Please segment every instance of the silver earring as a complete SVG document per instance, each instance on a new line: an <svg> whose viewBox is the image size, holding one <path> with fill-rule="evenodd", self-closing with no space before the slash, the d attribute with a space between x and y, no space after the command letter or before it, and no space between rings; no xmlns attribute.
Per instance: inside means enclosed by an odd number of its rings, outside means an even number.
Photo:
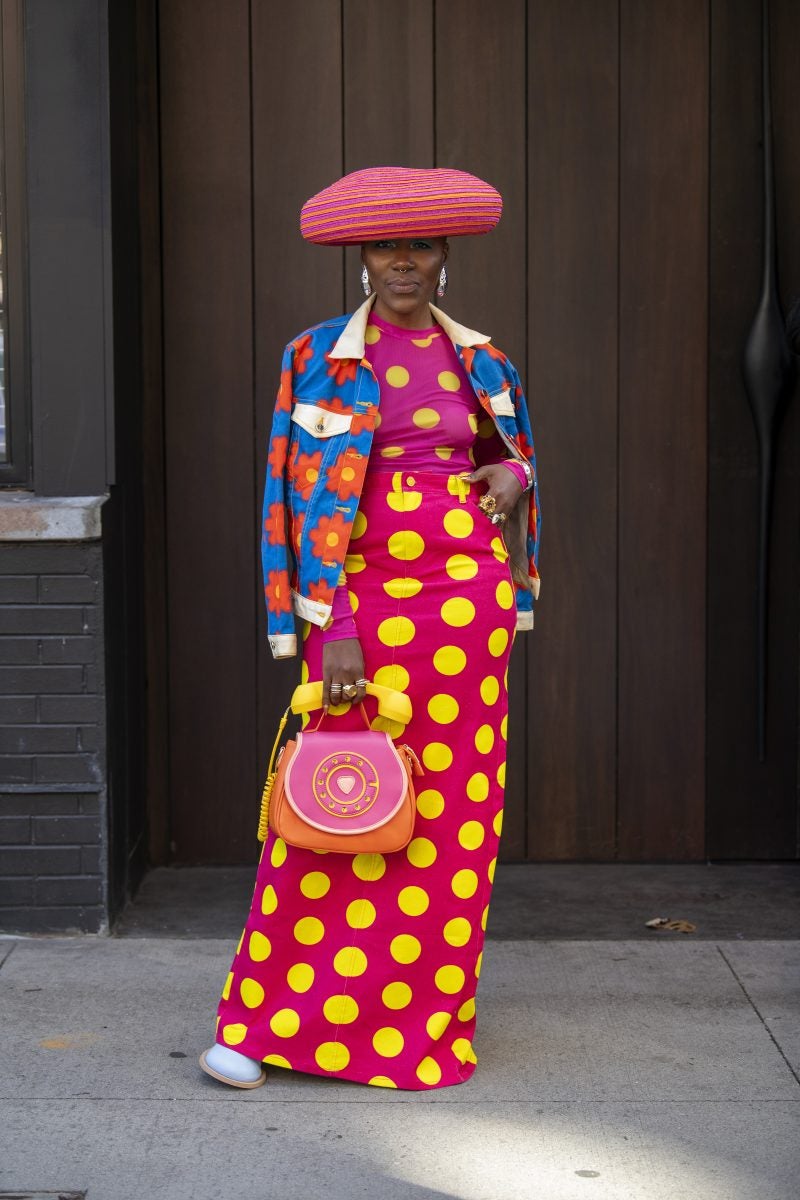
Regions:
<svg viewBox="0 0 800 1200"><path fill-rule="evenodd" d="M442 298L446 294L448 281L446 266L443 264L440 274L436 291L437 297Z"/></svg>
<svg viewBox="0 0 800 1200"><path fill-rule="evenodd" d="M372 291L367 269L365 265L362 267L361 278L361 283L365 296L369 297Z"/></svg>

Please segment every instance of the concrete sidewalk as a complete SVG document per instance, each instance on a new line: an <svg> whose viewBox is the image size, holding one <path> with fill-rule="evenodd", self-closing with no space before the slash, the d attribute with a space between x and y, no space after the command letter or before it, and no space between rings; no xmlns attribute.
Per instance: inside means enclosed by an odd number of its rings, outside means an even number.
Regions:
<svg viewBox="0 0 800 1200"><path fill-rule="evenodd" d="M230 1090L199 1073L195 1057L212 1039L214 1011L233 951L230 939L148 939L126 936L0 940L2 1014L0 1137L0 1193L85 1192L89 1200L317 1200L434 1200L795 1200L800 1189L800 1012L800 943L793 941L695 941L679 935L655 935L650 941L493 941L487 944L478 1002L477 1073L466 1085L428 1093L395 1092L271 1069L267 1087L251 1092Z"/></svg>

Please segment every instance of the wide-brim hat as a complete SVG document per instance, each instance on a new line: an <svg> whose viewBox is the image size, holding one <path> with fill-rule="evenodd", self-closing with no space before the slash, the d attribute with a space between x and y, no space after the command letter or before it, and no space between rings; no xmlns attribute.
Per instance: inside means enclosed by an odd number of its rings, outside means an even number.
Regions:
<svg viewBox="0 0 800 1200"><path fill-rule="evenodd" d="M466 172L448 168L419 169L400 167L374 167L350 173L308 199L301 210L300 226L302 237L316 244L342 246L390 237L482 235L495 227L502 213L502 197L490 184Z"/></svg>

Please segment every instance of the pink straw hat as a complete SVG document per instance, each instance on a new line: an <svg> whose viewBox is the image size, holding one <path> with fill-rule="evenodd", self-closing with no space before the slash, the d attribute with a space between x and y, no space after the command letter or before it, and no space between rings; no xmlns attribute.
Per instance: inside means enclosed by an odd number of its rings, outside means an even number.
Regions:
<svg viewBox="0 0 800 1200"><path fill-rule="evenodd" d="M300 224L302 236L311 243L340 246L356 244L381 238L408 236L453 236L486 233L495 227L502 213L502 197L491 185L466 172L448 168L418 169L399 167L374 167L350 173L313 196L302 206Z"/></svg>

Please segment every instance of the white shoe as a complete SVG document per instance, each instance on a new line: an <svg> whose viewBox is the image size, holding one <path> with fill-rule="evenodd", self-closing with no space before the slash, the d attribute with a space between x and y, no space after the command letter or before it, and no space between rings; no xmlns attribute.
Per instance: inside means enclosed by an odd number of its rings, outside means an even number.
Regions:
<svg viewBox="0 0 800 1200"><path fill-rule="evenodd" d="M199 1058L199 1064L203 1071L220 1081L229 1085L241 1088L257 1088L266 1082L266 1072L261 1063L216 1042L212 1047L202 1053Z"/></svg>

